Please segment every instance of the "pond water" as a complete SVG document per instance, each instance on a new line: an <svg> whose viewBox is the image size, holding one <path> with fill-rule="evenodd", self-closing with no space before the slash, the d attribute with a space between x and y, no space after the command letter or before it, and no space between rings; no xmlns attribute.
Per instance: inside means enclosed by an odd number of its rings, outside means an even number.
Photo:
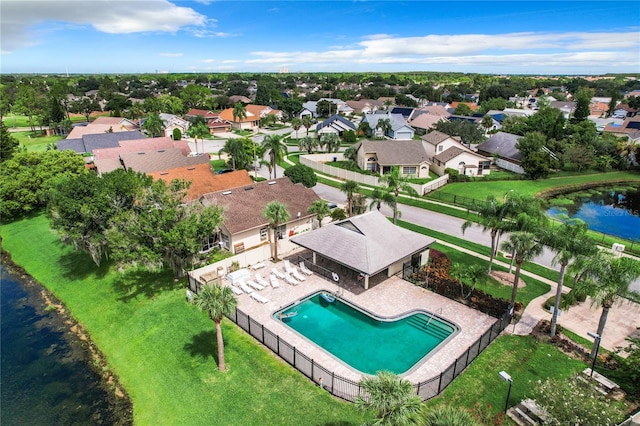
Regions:
<svg viewBox="0 0 640 426"><path fill-rule="evenodd" d="M640 188L628 188L608 189L602 188L570 194L566 194L551 201L553 206L548 210L548 214L554 217L565 213L572 218L579 218L588 224L589 229L600 232L634 241L640 241Z"/></svg>
<svg viewBox="0 0 640 426"><path fill-rule="evenodd" d="M68 326L55 310L47 310L37 286L18 276L10 274L0 262L1 334L1 369L2 385L0 391L1 425L116 425L131 424L129 410L128 403L116 400L103 386L100 377L89 366L91 359L77 337L68 330Z"/></svg>

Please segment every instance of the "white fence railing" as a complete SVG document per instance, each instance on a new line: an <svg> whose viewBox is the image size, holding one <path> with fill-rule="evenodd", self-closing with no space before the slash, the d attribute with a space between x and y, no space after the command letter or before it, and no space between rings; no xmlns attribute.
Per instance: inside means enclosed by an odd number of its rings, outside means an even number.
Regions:
<svg viewBox="0 0 640 426"><path fill-rule="evenodd" d="M364 185L373 187L382 186L378 177L364 174L324 164L327 162L338 161L344 161L344 155L341 153L335 153L333 154L314 154L300 155L299 159L300 163L320 172L344 180L351 180ZM445 185L448 181L449 175L447 174L421 185L410 183L409 185L419 194L423 195Z"/></svg>

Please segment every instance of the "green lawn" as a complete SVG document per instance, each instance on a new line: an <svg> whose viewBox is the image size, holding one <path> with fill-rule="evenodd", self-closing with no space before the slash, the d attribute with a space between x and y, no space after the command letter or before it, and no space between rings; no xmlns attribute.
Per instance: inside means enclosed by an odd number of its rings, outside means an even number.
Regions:
<svg viewBox="0 0 640 426"><path fill-rule="evenodd" d="M59 140L63 139L63 137L58 135L48 136L43 136L38 133L34 134L34 133L30 131L24 132L12 132L11 135L17 139L21 145L25 146L29 152L38 151L46 151L48 144L55 144Z"/></svg>
<svg viewBox="0 0 640 426"><path fill-rule="evenodd" d="M432 196L437 199L438 194L442 192L484 201L489 195L493 195L497 199L501 200L509 190L513 190L524 195L534 195L547 189L569 185L574 185L592 182L605 182L610 181L633 180L640 181L640 173L631 171L620 171L616 172L578 175L576 176L564 176L555 178L536 180L515 180L476 182L451 183L440 189L433 192Z"/></svg>
<svg viewBox="0 0 640 426"><path fill-rule="evenodd" d="M431 407L444 404L472 408L476 402L485 407L490 405L490 412L495 415L504 411L508 388L508 384L499 377L499 371L505 371L512 377L513 383L508 406L515 405L528 396L537 381L550 377L567 378L577 373L586 367L584 363L567 356L550 344L538 342L531 336L521 336L505 335L498 338L438 397L426 402Z"/></svg>
<svg viewBox="0 0 640 426"><path fill-rule="evenodd" d="M350 404L338 400L321 390L229 321L223 321L228 374L217 372L214 325L207 315L185 302L184 281L176 282L169 272L155 274L140 272L118 273L107 265L96 268L87 256L62 245L49 228L44 215L5 224L0 228L4 248L12 254L14 260L64 301L77 320L84 324L133 400L135 424L223 424L246 425L281 424L361 424L365 418ZM38 242L37 250L32 244Z"/></svg>

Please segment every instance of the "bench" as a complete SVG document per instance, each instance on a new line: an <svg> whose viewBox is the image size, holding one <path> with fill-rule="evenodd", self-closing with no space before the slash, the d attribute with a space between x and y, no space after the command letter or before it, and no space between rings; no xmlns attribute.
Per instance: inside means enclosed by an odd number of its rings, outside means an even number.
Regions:
<svg viewBox="0 0 640 426"><path fill-rule="evenodd" d="M537 425L538 423L530 417L522 410L516 406L514 410L518 417L525 421L529 424L533 426Z"/></svg>
<svg viewBox="0 0 640 426"><path fill-rule="evenodd" d="M615 383L604 376L595 371L591 375L591 368L586 368L582 373L586 376L590 377L596 381L603 394L608 394L620 387Z"/></svg>

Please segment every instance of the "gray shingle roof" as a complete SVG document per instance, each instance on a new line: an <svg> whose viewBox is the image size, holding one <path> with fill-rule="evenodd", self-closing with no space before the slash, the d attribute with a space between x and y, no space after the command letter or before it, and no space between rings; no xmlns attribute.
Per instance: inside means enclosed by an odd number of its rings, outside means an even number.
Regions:
<svg viewBox="0 0 640 426"><path fill-rule="evenodd" d="M342 116L338 114L334 114L334 115L326 119L320 123L316 126L316 130L319 130L323 128L332 124L333 122L338 121L342 123L347 127L355 131L357 128L357 126L349 120Z"/></svg>
<svg viewBox="0 0 640 426"><path fill-rule="evenodd" d="M82 138L75 139L65 139L57 141L56 143L58 150L62 151L70 149L77 153L81 154L85 152L85 147Z"/></svg>
<svg viewBox="0 0 640 426"><path fill-rule="evenodd" d="M81 139L66 139L58 142L57 145L59 150L71 149L78 153L92 153L94 149L111 148L118 147L120 141L126 140L143 139L147 137L138 131L125 131L121 132L115 132L92 134L84 134Z"/></svg>
<svg viewBox="0 0 640 426"><path fill-rule="evenodd" d="M510 159L519 162L522 160L522 154L517 150L516 145L520 136L504 132L498 132L487 140L479 145L478 145L477 150L482 153L486 153L490 155L497 155L503 158Z"/></svg>
<svg viewBox="0 0 640 426"><path fill-rule="evenodd" d="M126 168L141 172L147 173L172 169L180 167L184 167L204 163L208 163L210 159L208 155L204 155L189 157L183 155L181 149L177 148L169 148L152 151L132 152L126 152L120 153L120 157Z"/></svg>
<svg viewBox="0 0 640 426"><path fill-rule="evenodd" d="M205 194L200 199L204 205L222 205L225 209L223 222L226 228L233 234L260 227L268 226L269 221L261 214L267 203L275 200L284 203L287 207L292 219L297 219L297 212L301 213L301 218L311 217L315 215L307 213L309 206L315 201L320 199L312 189L304 187L301 183L293 184L286 176L275 180L276 184L269 184L275 181L265 181L227 191L222 191ZM253 189L244 189L249 187Z"/></svg>
<svg viewBox="0 0 640 426"><path fill-rule="evenodd" d="M449 138L451 138L451 136L441 132L435 130L421 137L421 139L433 145L436 145Z"/></svg>
<svg viewBox="0 0 640 426"><path fill-rule="evenodd" d="M390 265L406 257L423 251L436 240L394 225L382 214L375 210L370 212L341 221L291 238L292 242L311 250L350 268L369 275L373 275L384 270Z"/></svg>
<svg viewBox="0 0 640 426"><path fill-rule="evenodd" d="M378 164L384 166L407 165L416 165L430 160L421 140L383 140L377 141L363 140L358 150L362 149L364 153L376 153L378 160Z"/></svg>

